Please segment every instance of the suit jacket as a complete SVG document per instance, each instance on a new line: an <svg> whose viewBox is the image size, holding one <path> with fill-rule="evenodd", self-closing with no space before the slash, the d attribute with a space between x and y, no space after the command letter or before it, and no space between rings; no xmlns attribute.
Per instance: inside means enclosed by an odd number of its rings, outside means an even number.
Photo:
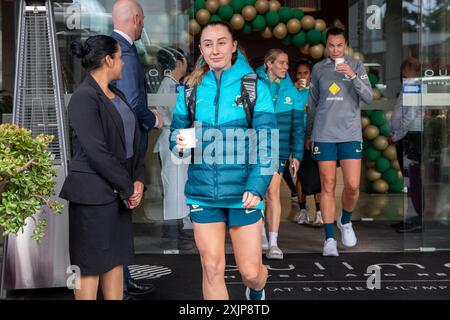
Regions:
<svg viewBox="0 0 450 320"><path fill-rule="evenodd" d="M122 74L122 79L113 81L112 84L117 88L123 92L127 100L135 111L137 115L141 131L141 146L140 144L141 155L144 156L147 150L148 144L148 132L155 127L156 117L148 108L145 77L144 70L139 58L135 45L131 45L124 37L114 31L111 36L118 41L122 51L122 59L124 63Z"/></svg>
<svg viewBox="0 0 450 320"><path fill-rule="evenodd" d="M134 156L126 161L125 133L122 118L112 102L104 93L92 76L88 75L71 97L68 107L68 118L72 133L72 156L69 167L69 173L66 178L59 196L72 202L91 205L107 204L117 199L117 194L123 199L127 199L134 193L134 181L140 181L144 183L144 159L139 155L140 135L137 118L135 123L136 127L133 145ZM117 89L110 85L109 88L127 104L125 96Z"/></svg>

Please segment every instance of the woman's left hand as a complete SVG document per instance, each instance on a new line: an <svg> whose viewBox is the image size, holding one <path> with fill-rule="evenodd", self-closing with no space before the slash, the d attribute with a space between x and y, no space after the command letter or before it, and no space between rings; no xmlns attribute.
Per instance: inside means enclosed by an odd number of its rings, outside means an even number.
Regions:
<svg viewBox="0 0 450 320"><path fill-rule="evenodd" d="M344 73L345 74L351 78L355 76L356 74L354 71L348 64L344 63L341 63L336 66L336 71L340 73Z"/></svg>
<svg viewBox="0 0 450 320"><path fill-rule="evenodd" d="M299 160L295 158L293 158L291 167L292 167L294 171L294 175L293 176L295 177L297 172L298 172L300 164Z"/></svg>
<svg viewBox="0 0 450 320"><path fill-rule="evenodd" d="M249 192L245 192L242 200L244 209L245 208L256 207L259 203L261 200L262 199L258 196L254 195L253 194Z"/></svg>
<svg viewBox="0 0 450 320"><path fill-rule="evenodd" d="M142 199L144 187L144 184L140 181L135 181L134 184L134 192L132 196L128 199L132 202L133 206L133 207L137 207L140 203Z"/></svg>

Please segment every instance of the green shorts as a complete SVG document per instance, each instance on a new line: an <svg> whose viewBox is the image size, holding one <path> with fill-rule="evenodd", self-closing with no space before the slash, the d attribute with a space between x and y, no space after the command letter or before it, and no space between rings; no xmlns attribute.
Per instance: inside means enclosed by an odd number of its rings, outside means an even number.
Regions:
<svg viewBox="0 0 450 320"><path fill-rule="evenodd" d="M198 223L205 223L226 222L227 227L231 227L242 226L253 224L257 222L264 217L262 210L254 208L245 209L245 208L240 209L232 208L226 208L206 207L201 205L189 204L190 211L190 215L191 221Z"/></svg>
<svg viewBox="0 0 450 320"><path fill-rule="evenodd" d="M314 160L319 161L336 161L348 159L362 159L362 151L363 147L362 142L358 141L350 141L348 142L337 143L319 142L313 142L312 149L312 156Z"/></svg>

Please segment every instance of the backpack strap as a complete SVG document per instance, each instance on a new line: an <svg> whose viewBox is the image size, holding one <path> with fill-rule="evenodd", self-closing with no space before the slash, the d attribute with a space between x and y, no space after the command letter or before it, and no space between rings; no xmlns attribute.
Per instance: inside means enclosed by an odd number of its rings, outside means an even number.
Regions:
<svg viewBox="0 0 450 320"><path fill-rule="evenodd" d="M196 98L197 86L189 87L186 83L184 92L186 107L187 105L188 117L191 123L191 127L195 126L194 125L195 117L196 102Z"/></svg>
<svg viewBox="0 0 450 320"><path fill-rule="evenodd" d="M249 128L252 128L253 113L257 98L257 74L253 73L249 73L242 78L241 83L241 95L245 113L246 113L246 117Z"/></svg>

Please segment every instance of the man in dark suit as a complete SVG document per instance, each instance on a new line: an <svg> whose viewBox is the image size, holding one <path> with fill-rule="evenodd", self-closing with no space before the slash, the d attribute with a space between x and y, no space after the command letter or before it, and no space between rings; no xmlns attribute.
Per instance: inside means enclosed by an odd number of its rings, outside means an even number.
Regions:
<svg viewBox="0 0 450 320"><path fill-rule="evenodd" d="M148 109L145 77L143 67L139 60L138 54L134 42L140 39L144 24L144 18L143 9L137 1L133 0L117 0L113 7L112 16L114 30L111 36L118 41L122 50L122 57L124 64L122 72L122 79L114 82L113 84L124 93L128 102L133 108L137 115L141 133L140 156L145 157L148 145L148 134L151 129L156 127L161 128L163 124L163 120L157 112ZM146 294L152 292L155 288L152 284L139 282L132 279L127 266L124 266L124 300L133 299L129 294L136 295Z"/></svg>

